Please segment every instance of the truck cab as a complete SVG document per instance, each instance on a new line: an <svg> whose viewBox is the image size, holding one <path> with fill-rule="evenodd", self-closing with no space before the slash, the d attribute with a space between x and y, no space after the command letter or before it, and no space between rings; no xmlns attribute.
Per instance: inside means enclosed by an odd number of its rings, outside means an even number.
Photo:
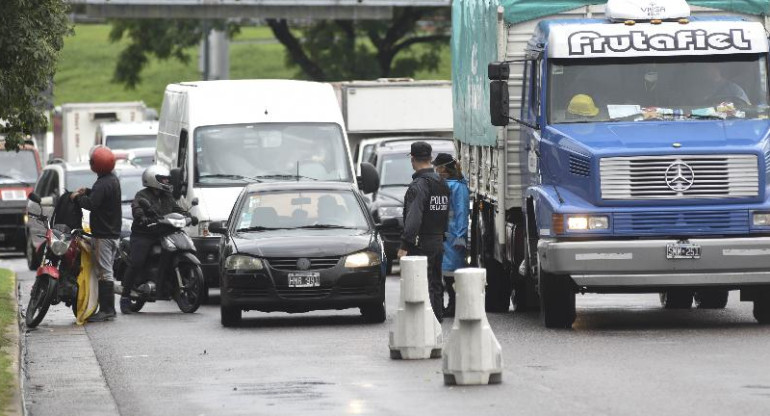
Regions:
<svg viewBox="0 0 770 416"><path fill-rule="evenodd" d="M498 138L505 137L502 178L506 191L516 187L521 196L514 204L502 205L511 196L500 193L486 200L492 211L478 203L474 210L481 223L475 251L488 260L508 264L514 307L539 306L545 327L569 328L576 318L575 297L577 293L659 293L664 308L683 308L724 308L731 290L739 291L741 300L754 302L754 317L761 323L770 323L770 207L767 188L770 175L770 116L768 104L768 42L764 24L741 17L702 11L694 15L686 1L670 1L662 8L649 1L609 1L602 13L582 18L551 16L532 23L533 33L515 60L511 58L511 30L506 33L509 43L498 42L504 52L488 68L490 121ZM516 126L516 149L511 146L512 127ZM520 89L513 95L511 85L517 82Z"/></svg>

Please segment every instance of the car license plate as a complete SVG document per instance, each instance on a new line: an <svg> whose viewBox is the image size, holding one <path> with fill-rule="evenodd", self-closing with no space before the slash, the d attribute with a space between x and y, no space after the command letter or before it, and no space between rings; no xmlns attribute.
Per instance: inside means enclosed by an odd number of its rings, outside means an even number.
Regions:
<svg viewBox="0 0 770 416"><path fill-rule="evenodd" d="M317 273L288 273L288 286L291 287L303 288L306 287L316 287L320 286L320 274L316 272Z"/></svg>
<svg viewBox="0 0 770 416"><path fill-rule="evenodd" d="M666 255L667 259L697 259L701 258L701 246L697 244L685 243L679 242L681 243L671 243L667 244L666 251Z"/></svg>

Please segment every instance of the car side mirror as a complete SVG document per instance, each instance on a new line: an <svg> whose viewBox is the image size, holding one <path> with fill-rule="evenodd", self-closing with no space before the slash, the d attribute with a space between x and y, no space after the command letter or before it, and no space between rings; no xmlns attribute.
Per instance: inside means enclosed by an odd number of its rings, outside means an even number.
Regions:
<svg viewBox="0 0 770 416"><path fill-rule="evenodd" d="M398 218L388 218L383 220L381 220L383 221L376 226L377 230L387 229L392 228L396 228L400 225Z"/></svg>
<svg viewBox="0 0 770 416"><path fill-rule="evenodd" d="M35 193L33 192L28 195L28 199L31 201L36 203L39 204L41 203L41 198Z"/></svg>
<svg viewBox="0 0 770 416"><path fill-rule="evenodd" d="M227 235L228 231L223 221L215 221L210 223L208 228L210 232L215 233L226 235Z"/></svg>
<svg viewBox="0 0 770 416"><path fill-rule="evenodd" d="M54 205L54 198L49 196L50 197L46 197L40 198L40 205L44 207L53 207Z"/></svg>
<svg viewBox="0 0 770 416"><path fill-rule="evenodd" d="M360 164L361 175L357 178L358 180L359 188L366 194L372 193L378 190L380 182L379 174L374 166L371 163L365 162Z"/></svg>
<svg viewBox="0 0 770 416"><path fill-rule="evenodd" d="M182 182L182 173L180 168L170 169L170 180L172 187L172 194L175 200L181 198L183 185Z"/></svg>

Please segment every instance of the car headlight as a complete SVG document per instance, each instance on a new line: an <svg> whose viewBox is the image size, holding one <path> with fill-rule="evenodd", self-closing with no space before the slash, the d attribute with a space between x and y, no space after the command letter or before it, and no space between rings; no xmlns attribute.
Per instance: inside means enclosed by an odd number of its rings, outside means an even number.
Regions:
<svg viewBox="0 0 770 416"><path fill-rule="evenodd" d="M609 228L609 217L605 216L570 215L567 219L567 230L572 231L599 230L605 230Z"/></svg>
<svg viewBox="0 0 770 416"><path fill-rule="evenodd" d="M399 206L393 206L391 207L382 207L378 208L377 213L379 218L384 218L403 217L403 207Z"/></svg>
<svg viewBox="0 0 770 416"><path fill-rule="evenodd" d="M770 213L766 213L756 212L758 213L753 213L752 220L753 225L756 226L770 226Z"/></svg>
<svg viewBox="0 0 770 416"><path fill-rule="evenodd" d="M263 270L264 268L263 262L259 259L254 257L239 255L232 255L226 258L225 265L225 270L246 271L252 271Z"/></svg>
<svg viewBox="0 0 770 416"><path fill-rule="evenodd" d="M345 262L345 268L360 268L376 266L381 264L380 256L376 252L365 251L364 252L360 252L347 256Z"/></svg>

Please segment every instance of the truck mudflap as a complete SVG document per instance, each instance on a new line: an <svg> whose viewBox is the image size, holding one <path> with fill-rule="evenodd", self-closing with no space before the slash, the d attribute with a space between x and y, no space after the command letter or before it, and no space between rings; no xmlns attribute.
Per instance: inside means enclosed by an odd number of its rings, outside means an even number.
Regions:
<svg viewBox="0 0 770 416"><path fill-rule="evenodd" d="M539 264L543 270L551 273L570 275L578 286L591 287L611 286L616 287L727 285L761 285L770 284L770 237L713 239L695 238L680 240L675 239L637 240L568 241L542 240L538 243Z"/></svg>

